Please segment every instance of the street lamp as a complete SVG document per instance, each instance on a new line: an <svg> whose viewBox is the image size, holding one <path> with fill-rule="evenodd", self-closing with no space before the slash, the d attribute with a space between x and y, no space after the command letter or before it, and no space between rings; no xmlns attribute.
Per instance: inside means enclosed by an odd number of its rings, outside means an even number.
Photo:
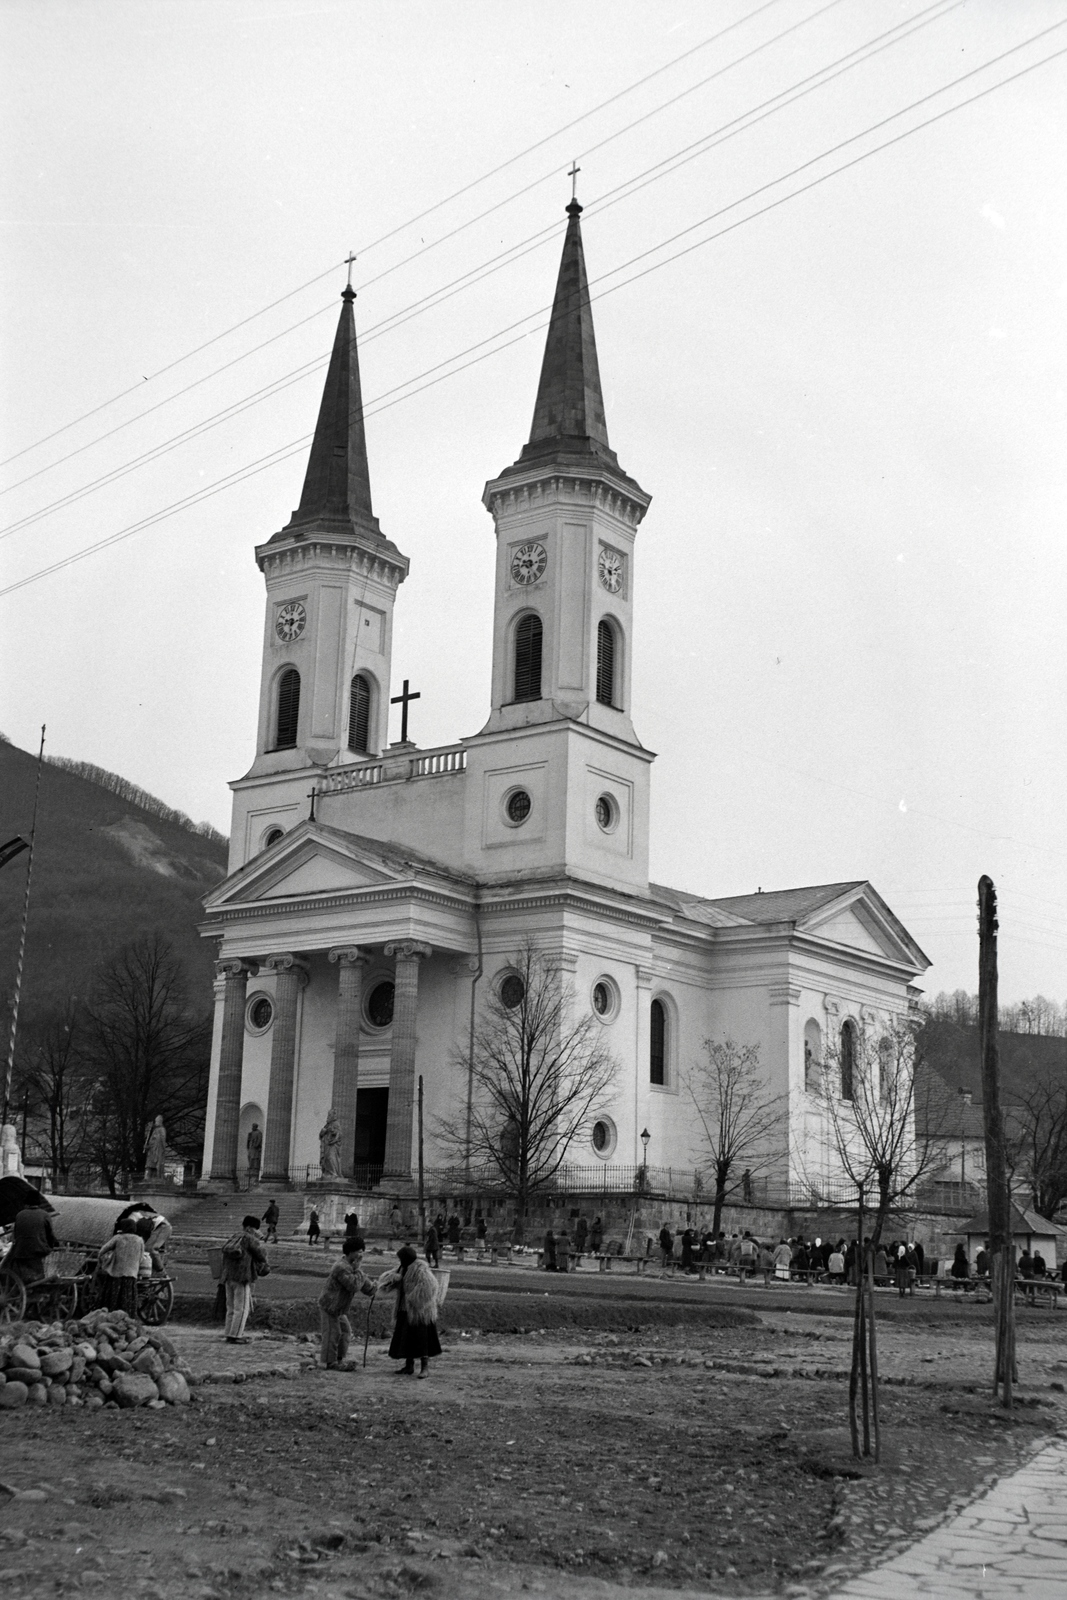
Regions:
<svg viewBox="0 0 1067 1600"><path fill-rule="evenodd" d="M643 1147L645 1164L647 1164L647 1151L651 1136L646 1126L641 1133L639 1137Z"/></svg>

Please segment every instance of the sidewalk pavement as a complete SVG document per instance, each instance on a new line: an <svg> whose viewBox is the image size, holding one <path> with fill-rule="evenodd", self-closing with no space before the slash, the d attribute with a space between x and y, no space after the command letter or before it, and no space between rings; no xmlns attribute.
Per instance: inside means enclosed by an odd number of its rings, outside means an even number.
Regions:
<svg viewBox="0 0 1067 1600"><path fill-rule="evenodd" d="M832 1592L832 1600L899 1600L905 1596L928 1596L935 1600L1063 1600L1067 1593L1067 1439L1058 1439L1035 1454L1028 1463L1003 1479L946 1523L898 1556Z"/></svg>

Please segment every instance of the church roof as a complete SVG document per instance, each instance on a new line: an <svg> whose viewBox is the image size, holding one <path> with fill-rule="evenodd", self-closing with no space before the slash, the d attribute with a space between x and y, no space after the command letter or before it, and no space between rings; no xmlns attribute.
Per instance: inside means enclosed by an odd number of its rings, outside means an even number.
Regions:
<svg viewBox="0 0 1067 1600"><path fill-rule="evenodd" d="M633 488L639 487L623 472L609 443L580 224L581 205L574 199L567 206L568 221L536 398L530 436L517 462L500 476L505 477L544 465L605 467Z"/></svg>
<svg viewBox="0 0 1067 1600"><path fill-rule="evenodd" d="M286 532L314 522L350 522L350 530L382 537L372 506L356 334L353 306L356 294L349 285L342 293L342 304L299 505Z"/></svg>
<svg viewBox="0 0 1067 1600"><path fill-rule="evenodd" d="M837 943L854 944L852 920L857 920L870 937L866 947L912 966L918 972L926 969L931 963L869 881L855 880L837 883L711 899L653 884L649 887L654 900L673 908L680 916L713 928L726 929L788 924L797 931Z"/></svg>
<svg viewBox="0 0 1067 1600"><path fill-rule="evenodd" d="M1010 1205L1010 1219L1012 1236L1029 1235L1045 1238L1054 1238L1064 1232L1054 1224L1034 1211L1022 1208L1013 1200ZM976 1213L956 1231L970 1235L989 1235L989 1211L983 1210Z"/></svg>
<svg viewBox="0 0 1067 1600"><path fill-rule="evenodd" d="M777 891L759 892L747 895L719 898L710 902L715 907L747 922L758 924L792 921L801 922L809 915L852 891L862 889L864 885L863 880Z"/></svg>

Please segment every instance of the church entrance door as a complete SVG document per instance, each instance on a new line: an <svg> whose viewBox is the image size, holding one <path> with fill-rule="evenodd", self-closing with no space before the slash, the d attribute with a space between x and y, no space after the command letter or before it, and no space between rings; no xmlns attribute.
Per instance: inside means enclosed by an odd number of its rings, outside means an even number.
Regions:
<svg viewBox="0 0 1067 1600"><path fill-rule="evenodd" d="M357 1092L356 1127L354 1153L354 1175L357 1181L372 1184L379 1182L384 1163L389 1091L387 1087L375 1088L360 1088Z"/></svg>

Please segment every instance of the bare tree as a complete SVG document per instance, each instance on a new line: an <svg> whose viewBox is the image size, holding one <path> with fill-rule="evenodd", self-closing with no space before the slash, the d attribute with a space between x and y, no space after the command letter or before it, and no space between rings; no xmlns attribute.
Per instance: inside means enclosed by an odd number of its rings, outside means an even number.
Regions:
<svg viewBox="0 0 1067 1600"><path fill-rule="evenodd" d="M738 1044L729 1038L720 1042L704 1041L704 1056L680 1075L700 1121L714 1192L713 1233L718 1234L725 1200L740 1184L744 1193L744 1175L756 1173L781 1157L784 1145L776 1137L785 1127L787 1110L784 1096L772 1094L759 1067L759 1046Z"/></svg>
<svg viewBox="0 0 1067 1600"><path fill-rule="evenodd" d="M944 1082L925 1065L916 1042L916 1025L908 1018L895 1018L879 1031L847 1022L837 1042L825 1050L815 1090L828 1122L836 1158L844 1176L873 1208L872 1244L876 1247L890 1212L945 1166L952 1146L951 1109L955 1101Z"/></svg>
<svg viewBox="0 0 1067 1600"><path fill-rule="evenodd" d="M1004 1106L1008 1155L1013 1178L1022 1177L1029 1188L1034 1209L1050 1220L1067 1198L1067 1071L1048 1071L1036 1081L1005 1096Z"/></svg>
<svg viewBox="0 0 1067 1600"><path fill-rule="evenodd" d="M164 1118L168 1142L184 1154L195 1157L202 1146L210 1047L210 1018L189 1008L179 962L167 942L153 935L124 946L101 970L86 1008L84 1054L96 1080L91 1136L94 1156L111 1191L143 1169L147 1132L157 1114Z"/></svg>
<svg viewBox="0 0 1067 1600"><path fill-rule="evenodd" d="M525 1217L530 1196L552 1184L574 1141L614 1082L618 1068L606 1045L602 1028L594 1013L575 1014L573 993L557 960L525 941L512 958L511 971L490 993L473 1037L473 1049L457 1057L469 1080L469 1115L438 1123L438 1137L467 1163L489 1168L489 1181L499 1182L515 1198L520 1226Z"/></svg>
<svg viewBox="0 0 1067 1600"><path fill-rule="evenodd" d="M53 1188L58 1191L65 1190L72 1168L86 1153L94 1079L84 1057L84 1017L77 1003L69 999L63 1008L27 1025L24 1036L17 1074L19 1093L25 1096L30 1113L25 1154L39 1156L51 1167Z"/></svg>

